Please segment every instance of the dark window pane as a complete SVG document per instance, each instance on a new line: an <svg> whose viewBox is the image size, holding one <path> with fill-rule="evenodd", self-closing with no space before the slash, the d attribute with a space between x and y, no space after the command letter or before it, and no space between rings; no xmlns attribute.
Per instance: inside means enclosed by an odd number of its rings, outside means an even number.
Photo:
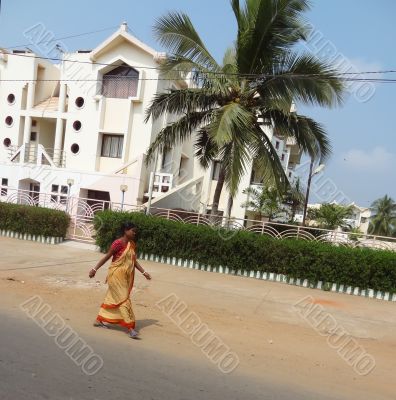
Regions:
<svg viewBox="0 0 396 400"><path fill-rule="evenodd" d="M139 79L139 72L125 64L103 75L102 94L107 97L114 98L122 98L135 97L137 94L137 90Z"/></svg>
<svg viewBox="0 0 396 400"><path fill-rule="evenodd" d="M103 135L102 146L101 157L121 158L122 156L123 142L123 136L117 135Z"/></svg>

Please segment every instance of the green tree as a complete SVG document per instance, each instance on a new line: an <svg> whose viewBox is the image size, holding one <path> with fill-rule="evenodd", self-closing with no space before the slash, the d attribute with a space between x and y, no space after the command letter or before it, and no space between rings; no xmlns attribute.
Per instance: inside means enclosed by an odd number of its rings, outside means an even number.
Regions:
<svg viewBox="0 0 396 400"><path fill-rule="evenodd" d="M248 200L242 204L242 207L251 209L257 216L261 220L263 216L268 218L269 222L275 218L281 213L285 211L282 205L282 198L276 188L272 188L262 187L258 189L251 186L243 191L243 193L248 195Z"/></svg>
<svg viewBox="0 0 396 400"><path fill-rule="evenodd" d="M289 217L290 222L294 222L294 218L298 210L302 209L304 205L305 199L305 193L304 193L300 178L298 178L290 184L290 188L288 189L284 198L284 203L290 207L290 219Z"/></svg>
<svg viewBox="0 0 396 400"><path fill-rule="evenodd" d="M240 181L253 158L265 178L267 185L285 191L289 184L276 151L262 128L263 124L275 127L278 135L295 138L297 144L304 152L317 159L328 155L331 150L328 137L323 127L311 118L291 111L292 101L310 105L329 107L335 106L341 101L344 86L332 65L308 53L295 51L297 43L308 39L303 14L309 9L308 0L246 0L242 6L239 0L232 0L231 5L237 22L237 36L233 47L225 52L223 61L220 65L208 51L187 14L172 12L158 19L153 30L161 45L168 49L169 54L163 61L161 68L164 76L172 79L185 78L190 71L195 87L180 89L172 89L156 95L146 112L146 121L150 118L157 119L166 113L182 116L176 121L166 126L158 135L148 150L147 163L153 158L157 151L161 152L194 136L195 142L195 153L204 169L215 159L222 163L212 205L212 214L217 214L219 200L224 183L234 197Z"/></svg>
<svg viewBox="0 0 396 400"><path fill-rule="evenodd" d="M353 208L350 206L345 206L334 204L324 203L317 209L308 209L308 219L317 223L321 228L334 230L339 227L344 228L350 228L350 226L345 220L351 217L353 213Z"/></svg>
<svg viewBox="0 0 396 400"><path fill-rule="evenodd" d="M396 204L394 200L389 196L385 195L384 197L378 199L372 203L371 207L373 214L371 218L368 232L371 234L385 236L391 236L395 235L396 231Z"/></svg>

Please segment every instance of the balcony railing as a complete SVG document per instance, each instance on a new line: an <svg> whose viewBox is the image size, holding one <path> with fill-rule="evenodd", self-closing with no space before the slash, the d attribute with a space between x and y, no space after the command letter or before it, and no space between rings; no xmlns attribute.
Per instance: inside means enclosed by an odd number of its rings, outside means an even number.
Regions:
<svg viewBox="0 0 396 400"><path fill-rule="evenodd" d="M32 164L41 165L49 165L55 167L62 168L66 168L66 154L64 150L58 149L48 149L44 148L41 144L35 145L25 144L19 147L14 146L9 149L9 158L11 162L15 162Z"/></svg>

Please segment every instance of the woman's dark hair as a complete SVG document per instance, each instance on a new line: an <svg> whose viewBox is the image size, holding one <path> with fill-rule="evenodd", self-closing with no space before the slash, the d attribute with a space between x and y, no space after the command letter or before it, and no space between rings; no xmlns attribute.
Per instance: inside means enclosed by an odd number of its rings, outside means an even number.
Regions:
<svg viewBox="0 0 396 400"><path fill-rule="evenodd" d="M122 223L121 227L120 228L120 232L122 236L126 233L124 232L131 229L137 229L137 226L133 223L129 221Z"/></svg>

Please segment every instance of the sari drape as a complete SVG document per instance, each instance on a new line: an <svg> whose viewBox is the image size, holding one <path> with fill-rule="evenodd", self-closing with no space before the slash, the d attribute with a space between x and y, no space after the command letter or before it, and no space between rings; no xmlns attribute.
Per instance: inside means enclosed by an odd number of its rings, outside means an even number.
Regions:
<svg viewBox="0 0 396 400"><path fill-rule="evenodd" d="M108 289L105 298L97 316L97 320L114 324L118 324L132 330L135 326L135 318L130 297L134 281L135 265L136 256L134 246L129 242L120 257L112 262L109 268L107 277Z"/></svg>

